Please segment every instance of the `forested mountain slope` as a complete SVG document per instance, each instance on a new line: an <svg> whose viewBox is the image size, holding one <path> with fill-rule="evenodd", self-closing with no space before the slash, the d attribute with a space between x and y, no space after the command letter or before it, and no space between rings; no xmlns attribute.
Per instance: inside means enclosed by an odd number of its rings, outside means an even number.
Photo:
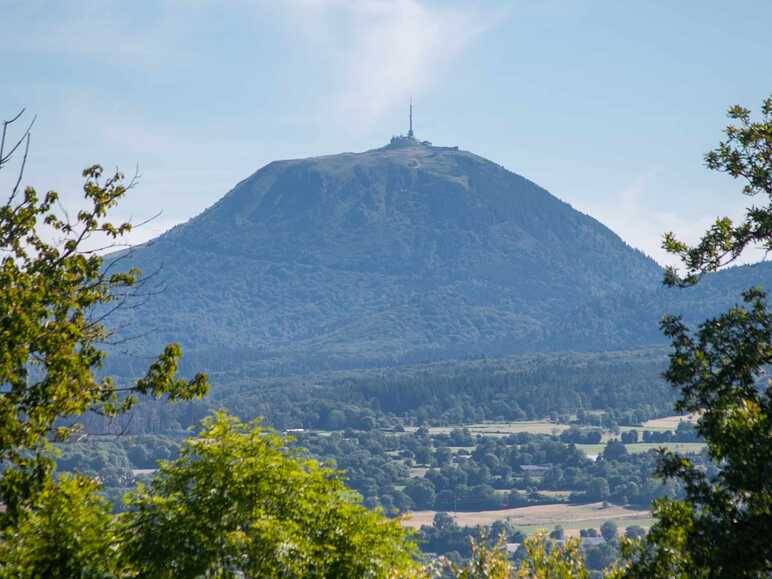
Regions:
<svg viewBox="0 0 772 579"><path fill-rule="evenodd" d="M472 153L403 139L391 145L366 152L270 163L242 182L204 213L134 251L129 261L147 272L157 272L153 279L163 290L115 316L115 321L148 333L131 346L142 351L155 350L168 341L181 342L189 362L212 369L240 366L264 373L382 365L482 354L501 355L515 352L622 349L662 343L656 322L664 311L683 311L690 316L703 316L735 299L740 288L771 278L767 265L729 270L695 289L662 290L660 267L595 219L577 211L532 182ZM112 356L114 369L131 372L132 357Z"/></svg>

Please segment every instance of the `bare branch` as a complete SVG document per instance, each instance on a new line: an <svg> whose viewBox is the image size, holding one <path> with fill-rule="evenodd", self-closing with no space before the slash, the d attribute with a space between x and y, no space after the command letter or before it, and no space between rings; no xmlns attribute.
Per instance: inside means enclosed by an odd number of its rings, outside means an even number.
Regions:
<svg viewBox="0 0 772 579"><path fill-rule="evenodd" d="M38 116L34 116L32 120L21 136L8 153L3 156L0 156L0 167L9 161L15 152L21 145L29 135L34 124ZM5 122L4 127L5 129Z"/></svg>
<svg viewBox="0 0 772 579"><path fill-rule="evenodd" d="M2 136L0 136L0 167L2 167L4 157L3 155L6 137L7 131L8 126L17 121L24 113L26 109L23 107L16 116L9 120L3 122Z"/></svg>
<svg viewBox="0 0 772 579"><path fill-rule="evenodd" d="M25 147L23 156L17 179L15 184L12 190L10 198L8 204L10 205L15 197L17 193L22 180L25 169L29 151L29 147L31 135L28 132L25 138Z"/></svg>

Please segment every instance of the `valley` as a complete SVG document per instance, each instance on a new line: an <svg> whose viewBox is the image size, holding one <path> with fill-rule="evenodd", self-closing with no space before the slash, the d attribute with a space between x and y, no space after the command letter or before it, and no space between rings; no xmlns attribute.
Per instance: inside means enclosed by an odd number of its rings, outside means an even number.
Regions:
<svg viewBox="0 0 772 579"><path fill-rule="evenodd" d="M651 419L636 425L617 425L606 412L594 411L537 420L488 421L442 426L403 426L403 422L389 419L389 427L377 426L385 417L378 418L366 429L352 425L343 429L286 428L284 434L293 438L295 446L338 471L347 484L361 495L366 506L383 509L388 515L404 517L403 523L425 534L445 531L430 531L438 513L448 513L463 536L475 536L484 525L503 524L509 533L530 534L541 528L563 530L567 536L577 535L580 530L596 529L612 520L623 532L627 527L646 528L652 523L647 509L652 499L662 496L680 496L678 487L660 482L653 474L656 448L667 448L687 453L699 464L707 464L701 453L705 445L694 438L689 417L670 416ZM116 437L109 441L98 439L64 446L59 468L100 475L107 493L119 504L123 490L154 475L153 463L160 458L173 457L184 433L173 435L140 435ZM593 436L598 442L591 444L572 442ZM657 437L660 442L636 442Z"/></svg>

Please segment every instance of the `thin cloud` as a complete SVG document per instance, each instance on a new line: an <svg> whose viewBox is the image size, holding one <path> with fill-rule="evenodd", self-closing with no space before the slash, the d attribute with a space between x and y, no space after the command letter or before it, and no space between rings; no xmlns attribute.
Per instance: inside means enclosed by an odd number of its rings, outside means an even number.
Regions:
<svg viewBox="0 0 772 579"><path fill-rule="evenodd" d="M662 199L662 185L657 183L657 171L651 170L639 176L613 196L608 196L582 209L609 227L624 239L628 244L641 250L662 265L679 265L678 259L661 248L663 233L670 231L674 232L677 238L692 244L696 243L719 215L696 210L689 214L681 212L660 210L653 206L651 199ZM737 263L751 263L762 258L758 251L752 249L747 251ZM745 205L739 202L728 214L732 219L741 220L745 211Z"/></svg>
<svg viewBox="0 0 772 579"><path fill-rule="evenodd" d="M478 7L453 3L433 4L411 0L299 0L293 4L294 14L305 35L324 45L334 56L332 67L338 69L338 82L324 108L335 116L338 125L353 133L364 132L376 125L397 106L405 106L409 98L425 91L445 73L453 60L478 37L498 21L501 12L484 12ZM337 27L344 23L346 29L330 36L332 19Z"/></svg>

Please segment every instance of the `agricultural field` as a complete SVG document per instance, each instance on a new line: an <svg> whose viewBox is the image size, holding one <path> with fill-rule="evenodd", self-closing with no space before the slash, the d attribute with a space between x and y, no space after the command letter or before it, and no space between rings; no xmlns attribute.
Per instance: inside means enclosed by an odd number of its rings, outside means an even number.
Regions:
<svg viewBox="0 0 772 579"><path fill-rule="evenodd" d="M663 431L674 430L678 427L679 423L685 421L693 423L697 421L697 416L692 414L693 415L675 415L654 419L647 421L642 425L644 430L654 430Z"/></svg>
<svg viewBox="0 0 772 579"><path fill-rule="evenodd" d="M606 442L596 444L575 444L576 448L584 453L590 459L594 460L605 450Z"/></svg>
<svg viewBox="0 0 772 579"><path fill-rule="evenodd" d="M541 420L475 423L463 425L435 427L427 428L430 435L447 434L460 428L468 430L473 436L502 437L519 433L558 435L571 427L546 419ZM602 454L608 442L619 439L619 432L637 431L641 437L645 431L656 432L675 431L682 421L693 422L697 419L693 416L673 415L650 420L639 426L621 426L616 433L606 430L602 434L601 442L596 444L576 444L576 447L593 460ZM627 452L636 454L663 447L675 451L685 453L700 453L706 446L701 442L640 442L626 444ZM453 454L464 453L471 453L475 446L450 448ZM416 468L411 476L424 476ZM417 427L407 427L405 432L415 432Z"/></svg>
<svg viewBox="0 0 772 579"><path fill-rule="evenodd" d="M706 447L706 443L696 442L666 442L662 443L635 443L625 445L628 452L633 453L643 453L655 449L664 447L670 450L682 453L699 453Z"/></svg>
<svg viewBox="0 0 772 579"><path fill-rule="evenodd" d="M569 429L568 425L558 423L547 420L534 420L532 421L492 422L469 424L461 426L454 426L432 427L428 428L430 434L447 434L454 430L461 428L467 429L472 435L495 436L506 436L519 433L540 434L559 434L563 431ZM415 432L417 427L406 427L405 432Z"/></svg>
<svg viewBox="0 0 772 579"><path fill-rule="evenodd" d="M607 520L613 520L621 527L636 525L647 527L651 525L650 513L645 510L637 510L611 505L604 506L602 501L580 505L564 504L556 504L473 512L449 512L448 514L461 526L489 525L497 521L507 521L528 533L538 529L551 529L560 524L570 535L582 528L598 527ZM422 525L431 525L437 511L428 510L409 513L404 520L404 525L419 529Z"/></svg>
<svg viewBox="0 0 772 579"><path fill-rule="evenodd" d="M537 420L501 422L486 422L449 426L429 427L428 430L431 435L440 434L447 434L460 428L468 430L472 435L495 436L505 436L520 433L558 435L562 432L570 428L570 425L558 423L547 419ZM642 433L646 431L663 432L676 430L680 422L686 421L693 423L697 420L694 415L673 415L649 420L638 426L620 426L620 432L635 431ZM618 435L606 430L603 434L602 442L606 443L610 440L618 438ZM415 432L418 427L406 427L405 432Z"/></svg>
<svg viewBox="0 0 772 579"><path fill-rule="evenodd" d="M662 442L658 443L636 443L626 444L625 447L629 453L635 454L640 453L644 453L659 448L664 448L674 451L684 453L698 453L702 451L706 445L700 442ZM575 444L576 448L580 450L590 458L594 459L603 452L607 443L601 443L597 444Z"/></svg>

